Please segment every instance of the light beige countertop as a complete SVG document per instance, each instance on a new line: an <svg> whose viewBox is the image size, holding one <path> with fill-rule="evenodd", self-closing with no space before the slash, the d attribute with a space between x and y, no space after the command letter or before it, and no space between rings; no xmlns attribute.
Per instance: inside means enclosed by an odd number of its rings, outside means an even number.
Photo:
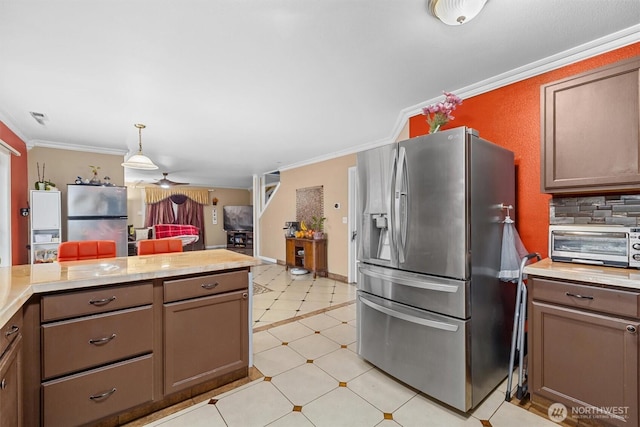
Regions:
<svg viewBox="0 0 640 427"><path fill-rule="evenodd" d="M548 258L539 262L528 265L523 270L525 274L551 278L585 282L602 285L607 285L638 290L640 290L640 269L593 266L580 264L561 262L555 262Z"/></svg>
<svg viewBox="0 0 640 427"><path fill-rule="evenodd" d="M237 268L250 267L262 263L258 259L224 249L208 250L92 260L14 266L0 268L0 326L4 325L22 306L34 294L84 288L96 286L176 276L218 271Z"/></svg>

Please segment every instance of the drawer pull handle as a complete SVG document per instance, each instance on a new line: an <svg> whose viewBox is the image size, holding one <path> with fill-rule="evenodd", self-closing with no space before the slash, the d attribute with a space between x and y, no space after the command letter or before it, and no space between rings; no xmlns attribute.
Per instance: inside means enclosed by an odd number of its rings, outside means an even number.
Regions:
<svg viewBox="0 0 640 427"><path fill-rule="evenodd" d="M593 300L594 298L595 297L589 296L584 296L579 294L575 294L567 292L566 291L566 295L572 297L574 297L580 299L586 299Z"/></svg>
<svg viewBox="0 0 640 427"><path fill-rule="evenodd" d="M0 388L1 390L5 390L7 387L7 383L6 379L2 379L2 381L0 383Z"/></svg>
<svg viewBox="0 0 640 427"><path fill-rule="evenodd" d="M113 297L96 300L90 300L89 302L90 304L100 306L105 305L115 300L116 300L116 296L111 296Z"/></svg>
<svg viewBox="0 0 640 427"><path fill-rule="evenodd" d="M116 392L116 388L115 387L110 390L101 394L88 396L90 400L98 400L109 396Z"/></svg>
<svg viewBox="0 0 640 427"><path fill-rule="evenodd" d="M90 339L89 342L90 344L97 345L101 345L106 343L110 341L116 337L116 335L114 332L111 336L98 339Z"/></svg>
<svg viewBox="0 0 640 427"><path fill-rule="evenodd" d="M210 283L206 284L202 284L201 287L205 289L209 290L213 289L219 285L219 284L220 283L216 282L212 284Z"/></svg>
<svg viewBox="0 0 640 427"><path fill-rule="evenodd" d="M627 325L626 328L627 331L631 333L635 333L636 331L636 327L632 325Z"/></svg>
<svg viewBox="0 0 640 427"><path fill-rule="evenodd" d="M248 293L244 292L242 295L243 299L247 299L248 297Z"/></svg>
<svg viewBox="0 0 640 427"><path fill-rule="evenodd" d="M7 337L16 333L21 329L16 325L13 325L6 333L5 331L5 336L7 336Z"/></svg>

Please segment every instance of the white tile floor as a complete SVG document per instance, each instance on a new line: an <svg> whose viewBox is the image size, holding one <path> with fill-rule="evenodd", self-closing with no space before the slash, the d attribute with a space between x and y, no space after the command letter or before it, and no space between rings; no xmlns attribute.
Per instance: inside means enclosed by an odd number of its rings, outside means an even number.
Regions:
<svg viewBox="0 0 640 427"><path fill-rule="evenodd" d="M491 426L496 427L527 426L551 427L557 424L504 401L506 381L495 390L482 404L469 414L463 414L439 404L381 372L356 354L355 304L344 304L355 299L355 286L324 279L294 278L279 266L267 265L258 267L254 273L254 281L273 290L254 296L254 329L261 328L253 336L255 366L265 377L218 396L213 401L197 404L147 425L166 427L188 426L229 427L269 426L273 427L336 426L360 427L427 426ZM262 326L315 310L321 306L307 302L322 303L324 308L343 304L343 306L318 314L262 330Z"/></svg>
<svg viewBox="0 0 640 427"><path fill-rule="evenodd" d="M289 319L322 309L343 304L355 299L356 286L321 277L313 278L312 274L301 275L297 276L291 274L281 266L272 264L257 266L253 271L253 282L269 290L263 293L254 293L253 302L253 316L254 328Z"/></svg>

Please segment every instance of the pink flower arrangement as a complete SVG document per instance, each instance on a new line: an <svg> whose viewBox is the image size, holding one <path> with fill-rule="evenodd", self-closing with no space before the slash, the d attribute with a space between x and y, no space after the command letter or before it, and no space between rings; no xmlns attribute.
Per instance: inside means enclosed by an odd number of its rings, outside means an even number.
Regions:
<svg viewBox="0 0 640 427"><path fill-rule="evenodd" d="M435 133L444 125L455 118L452 113L458 105L462 104L462 99L452 93L442 91L445 96L445 100L432 105L422 108L422 114L426 116L426 120L429 125L429 133Z"/></svg>

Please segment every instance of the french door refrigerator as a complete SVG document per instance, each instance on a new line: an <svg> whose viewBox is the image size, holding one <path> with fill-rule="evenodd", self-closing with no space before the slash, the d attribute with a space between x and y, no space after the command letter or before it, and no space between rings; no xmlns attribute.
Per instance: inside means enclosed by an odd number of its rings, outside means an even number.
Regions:
<svg viewBox="0 0 640 427"><path fill-rule="evenodd" d="M500 204L513 205L515 200L514 153L478 137L476 130L461 127L364 151L357 155L358 215L359 222L357 316L358 354L387 373L437 399L462 411L467 411L479 404L508 374L509 334L504 314L501 287L499 279L503 211Z"/></svg>
<svg viewBox="0 0 640 427"><path fill-rule="evenodd" d="M128 255L127 243L128 239L127 228L127 188L119 186L100 186L68 184L67 189L67 241L92 240L114 240L116 244L116 254L119 257Z"/></svg>

